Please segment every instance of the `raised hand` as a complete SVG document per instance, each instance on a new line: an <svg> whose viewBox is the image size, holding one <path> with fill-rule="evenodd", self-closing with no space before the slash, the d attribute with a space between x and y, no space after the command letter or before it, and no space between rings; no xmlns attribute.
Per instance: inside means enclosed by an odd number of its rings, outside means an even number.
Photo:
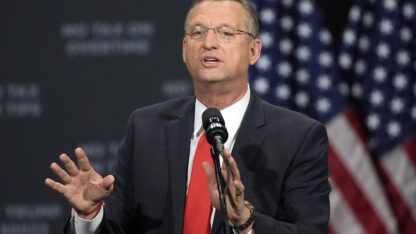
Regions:
<svg viewBox="0 0 416 234"><path fill-rule="evenodd" d="M245 205L244 194L244 186L240 178L240 173L238 168L236 162L228 149L224 149L224 158L229 164L231 171L231 177L230 181L229 188L226 198L227 204L227 214L230 221L234 224L239 224L243 223L249 219L250 215L250 209ZM209 163L204 162L203 166L206 174L207 174L209 182L210 197L213 205L217 210L221 210L219 197L219 193L215 176L215 171ZM222 171L223 178L226 179L227 177L227 171L223 166ZM251 230L251 226L246 229Z"/></svg>
<svg viewBox="0 0 416 234"><path fill-rule="evenodd" d="M91 165L85 152L80 148L76 148L75 153L78 163L79 169L76 165L66 154L61 154L59 157L64 166L65 170L55 162L50 165L51 170L54 171L63 183L57 182L49 178L45 179L45 184L63 195L77 212L80 217L84 219L91 219L96 216L103 201L105 199L109 196L113 188L113 184L115 179L112 175L109 175L104 178L98 173L94 169Z"/></svg>

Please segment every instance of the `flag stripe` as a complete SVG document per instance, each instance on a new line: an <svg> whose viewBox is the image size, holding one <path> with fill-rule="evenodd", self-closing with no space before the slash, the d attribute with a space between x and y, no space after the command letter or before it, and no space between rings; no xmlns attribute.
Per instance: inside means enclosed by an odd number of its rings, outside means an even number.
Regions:
<svg viewBox="0 0 416 234"><path fill-rule="evenodd" d="M340 159L331 146L330 146L328 151L329 153L329 163L331 170L331 177L332 179L344 196L347 202L357 217L359 221L367 232L372 233L388 233L384 226L382 221L373 208L370 204L365 195L360 189L355 181L351 176L347 169Z"/></svg>
<svg viewBox="0 0 416 234"><path fill-rule="evenodd" d="M381 163L383 168L388 176L392 181L395 187L397 187L398 191L406 205L410 210L410 212L414 219L416 219L416 173L412 164L409 160L407 153L400 147L383 156Z"/></svg>
<svg viewBox="0 0 416 234"><path fill-rule="evenodd" d="M387 199L384 192L381 188L381 184L375 171L375 169L363 143L359 139L355 131L354 126L359 126L355 123L351 124L347 118L343 115L339 115L330 122L327 127L331 145L337 153L342 163L347 168L346 172L350 174L357 183L357 185L370 204L375 211L373 215L379 216L383 221L383 226L386 226L390 233L397 233L396 223L392 212L389 207ZM345 183L347 190L351 186ZM351 113L349 116L353 116ZM332 167L331 170L335 170Z"/></svg>
<svg viewBox="0 0 416 234"><path fill-rule="evenodd" d="M416 137L415 139L411 139L409 142L404 145L404 150L406 151L410 162L413 163L413 168L416 168Z"/></svg>
<svg viewBox="0 0 416 234"><path fill-rule="evenodd" d="M332 189L330 199L331 209L330 228L328 233L358 234L365 233L363 227L359 221L357 220L355 215L345 200L342 193L338 188L336 184L330 179ZM330 155L330 157L337 157L334 155Z"/></svg>
<svg viewBox="0 0 416 234"><path fill-rule="evenodd" d="M392 208L396 215L399 226L399 232L405 234L409 234L414 233L414 230L416 230L416 223L411 214L408 208L405 204L403 200L396 187L395 187L383 168L382 168L380 164L380 174L387 192L392 203Z"/></svg>

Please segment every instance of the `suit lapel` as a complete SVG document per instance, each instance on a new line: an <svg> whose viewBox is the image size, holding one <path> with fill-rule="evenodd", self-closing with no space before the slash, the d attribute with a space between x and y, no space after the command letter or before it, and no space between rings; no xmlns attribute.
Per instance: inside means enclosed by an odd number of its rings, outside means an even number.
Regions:
<svg viewBox="0 0 416 234"><path fill-rule="evenodd" d="M166 127L165 138L166 136L168 158L169 162L169 167L171 199L173 220L174 233L178 234L182 233L183 220L186 197L186 189L187 171L189 156L189 148L193 125L194 109L194 98L190 101L177 110L177 117Z"/></svg>
<svg viewBox="0 0 416 234"><path fill-rule="evenodd" d="M264 132L265 126L265 115L262 101L251 92L250 102L245 114L243 120L239 129L237 133L236 141L232 151L232 154L236 162L240 172L241 178L243 179L248 169L253 162L266 136ZM222 214L216 211L214 222L211 233L224 233L223 223L223 219Z"/></svg>

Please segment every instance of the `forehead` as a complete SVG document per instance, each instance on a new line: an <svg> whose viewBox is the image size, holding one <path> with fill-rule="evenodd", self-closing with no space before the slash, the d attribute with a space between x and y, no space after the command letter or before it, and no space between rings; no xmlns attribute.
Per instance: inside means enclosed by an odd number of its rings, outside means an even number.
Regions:
<svg viewBox="0 0 416 234"><path fill-rule="evenodd" d="M204 1L194 6L194 7L189 14L187 24L192 27L193 26L199 24L206 26L216 27L218 26L225 25L237 27L242 27L244 24L246 19L245 12L243 6L236 2L232 1Z"/></svg>

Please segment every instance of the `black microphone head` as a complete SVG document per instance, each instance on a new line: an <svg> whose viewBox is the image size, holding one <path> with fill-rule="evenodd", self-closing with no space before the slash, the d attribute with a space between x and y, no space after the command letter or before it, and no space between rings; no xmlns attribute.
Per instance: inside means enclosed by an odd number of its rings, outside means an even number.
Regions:
<svg viewBox="0 0 416 234"><path fill-rule="evenodd" d="M202 117L203 128L204 128L207 139L207 141L212 145L216 144L215 143L215 138L216 136L221 138L222 143L226 142L228 138L228 133L226 129L224 120L219 110L215 108L208 108L203 112Z"/></svg>

